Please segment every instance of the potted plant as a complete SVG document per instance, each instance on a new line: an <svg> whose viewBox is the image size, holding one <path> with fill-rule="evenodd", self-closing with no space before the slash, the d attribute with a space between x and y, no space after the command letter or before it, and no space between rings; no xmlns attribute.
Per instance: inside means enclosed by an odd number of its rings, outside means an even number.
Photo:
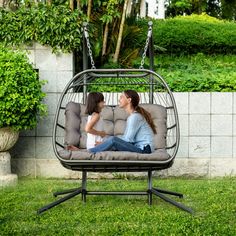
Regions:
<svg viewBox="0 0 236 236"><path fill-rule="evenodd" d="M0 187L17 182L17 176L11 174L10 167L10 155L8 151L16 142L19 135L19 131L34 128L36 125L39 117L46 114L46 105L42 103L42 100L45 96L41 89L44 81L39 81L37 72L29 62L25 53L15 50L8 49L0 45Z"/></svg>

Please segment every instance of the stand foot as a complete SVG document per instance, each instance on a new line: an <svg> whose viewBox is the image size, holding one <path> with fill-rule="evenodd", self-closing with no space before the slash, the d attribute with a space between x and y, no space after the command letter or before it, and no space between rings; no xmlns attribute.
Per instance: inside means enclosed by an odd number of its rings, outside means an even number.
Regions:
<svg viewBox="0 0 236 236"><path fill-rule="evenodd" d="M50 209L51 208L55 207L57 205L61 204L61 203L70 199L74 197L82 192L80 188L77 189L73 192L60 199L58 199L58 200L47 205L41 208L37 211L37 214L41 214L41 213ZM65 190L64 192L66 192Z"/></svg>
<svg viewBox="0 0 236 236"><path fill-rule="evenodd" d="M78 188L73 188L75 189L71 189L60 191L53 193L53 196L56 197L59 195L64 195L65 194L72 193L78 190Z"/></svg>
<svg viewBox="0 0 236 236"><path fill-rule="evenodd" d="M171 191L167 190L165 190L157 188L152 188L155 190L161 193L172 195L177 196L180 198L183 198L183 194Z"/></svg>
<svg viewBox="0 0 236 236"><path fill-rule="evenodd" d="M185 211L191 214L193 214L194 213L192 209L187 207L182 204L175 201L170 198L166 197L165 195L158 191L154 188L151 190L153 194L154 194L158 197L159 197L165 201ZM168 190L167 192L169 192Z"/></svg>

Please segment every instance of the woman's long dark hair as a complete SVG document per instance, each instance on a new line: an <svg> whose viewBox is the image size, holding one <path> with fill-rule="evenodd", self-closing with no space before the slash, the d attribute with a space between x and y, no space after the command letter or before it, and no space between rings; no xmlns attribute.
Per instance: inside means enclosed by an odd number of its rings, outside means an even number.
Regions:
<svg viewBox="0 0 236 236"><path fill-rule="evenodd" d="M155 124L154 123L150 113L146 110L143 108L139 106L140 98L138 94L135 90L125 90L124 93L125 94L127 98L131 98L131 102L134 109L136 111L142 115L145 119L153 131L154 135L155 134L157 133Z"/></svg>
<svg viewBox="0 0 236 236"><path fill-rule="evenodd" d="M103 101L104 101L104 97L102 93L98 92L90 92L87 98L86 104L86 108L85 113L91 115L92 115L93 112L99 113L101 112L99 106L98 108L98 104Z"/></svg>

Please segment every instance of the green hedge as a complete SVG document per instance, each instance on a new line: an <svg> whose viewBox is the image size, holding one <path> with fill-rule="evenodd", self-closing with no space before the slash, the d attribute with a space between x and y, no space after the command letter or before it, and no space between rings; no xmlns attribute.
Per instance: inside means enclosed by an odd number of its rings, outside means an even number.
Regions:
<svg viewBox="0 0 236 236"><path fill-rule="evenodd" d="M229 55L207 56L200 53L195 55L189 56L174 57L161 57L157 58L156 66L157 65L156 70L165 78L168 84L172 91L179 92L236 92L236 55Z"/></svg>
<svg viewBox="0 0 236 236"><path fill-rule="evenodd" d="M225 21L216 19L205 14L199 15L184 16L172 18L164 20L153 20L153 30L154 44L159 47L165 48L167 54L183 54L181 53L190 54L195 53L202 52L206 54L223 53L223 54L230 53L236 53L236 23L234 22ZM145 27L147 24L147 20L142 20L138 23L141 27ZM144 42L146 35L145 35L139 40Z"/></svg>
<svg viewBox="0 0 236 236"><path fill-rule="evenodd" d="M158 55L154 60L154 71L161 75L165 79L172 92L236 92L236 55L218 55L210 56L199 53L194 55L180 56ZM98 90L102 92L114 91L118 91L117 87L104 85L104 83L109 83L109 79L105 80L101 80L97 79L95 86L94 84L88 89L91 91L96 91ZM123 90L128 89L134 89L140 92L143 92L147 90L147 86L139 86L129 85L119 85L119 91L123 86ZM134 62L133 68L138 68L140 64L140 58ZM148 58L146 61L145 68L148 68Z"/></svg>
<svg viewBox="0 0 236 236"><path fill-rule="evenodd" d="M159 55L155 57L155 66L154 70L162 76L166 81L172 91L177 92L236 92L236 55L214 55L210 56L199 53L194 55L180 56ZM139 58L134 64L134 68L138 68L140 62ZM146 63L145 68L148 68L148 60Z"/></svg>

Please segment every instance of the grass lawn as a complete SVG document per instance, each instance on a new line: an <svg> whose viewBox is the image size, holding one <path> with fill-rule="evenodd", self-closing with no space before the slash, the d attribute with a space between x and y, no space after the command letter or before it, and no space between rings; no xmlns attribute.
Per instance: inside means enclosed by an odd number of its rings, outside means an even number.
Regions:
<svg viewBox="0 0 236 236"><path fill-rule="evenodd" d="M153 180L153 186L184 193L185 197L181 199L173 197L175 199L194 209L196 215L191 215L153 196L153 206L147 205L147 196L87 196L87 204L82 203L80 195L55 207L40 215L35 214L38 209L56 199L51 194L58 190L80 186L80 181L35 179L20 179L17 187L8 187L0 190L0 235L51 235L159 235L227 235L236 235L236 178L222 178L220 179L167 179ZM88 180L88 190L146 190L146 180L134 179L128 179L109 180L103 179L98 181L92 180Z"/></svg>

